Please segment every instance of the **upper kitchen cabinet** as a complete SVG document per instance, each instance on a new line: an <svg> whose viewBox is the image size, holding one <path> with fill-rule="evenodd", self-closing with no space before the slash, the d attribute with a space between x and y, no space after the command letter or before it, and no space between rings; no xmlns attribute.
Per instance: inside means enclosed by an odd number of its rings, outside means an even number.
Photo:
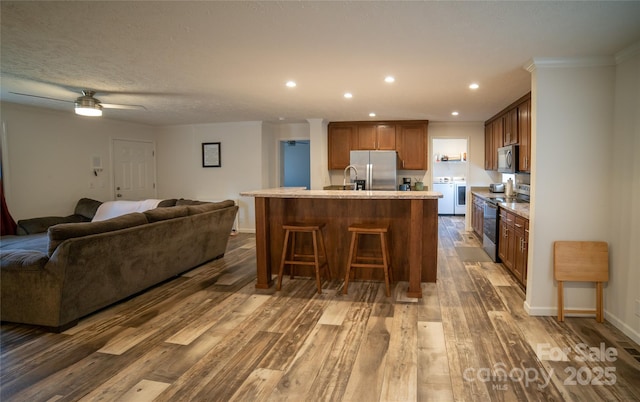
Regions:
<svg viewBox="0 0 640 402"><path fill-rule="evenodd" d="M401 169L410 170L428 170L428 147L427 122L419 122L417 123L405 123L396 125L396 147L401 164Z"/></svg>
<svg viewBox="0 0 640 402"><path fill-rule="evenodd" d="M396 150L396 124L362 123L357 128L357 150Z"/></svg>
<svg viewBox="0 0 640 402"><path fill-rule="evenodd" d="M518 126L519 148L519 163L518 167L520 172L530 172L531 146L531 102L530 98L524 101L517 106L518 114Z"/></svg>
<svg viewBox="0 0 640 402"><path fill-rule="evenodd" d="M503 136L504 140L504 145L511 145L518 144L518 108L513 108L507 112L504 116L504 132Z"/></svg>
<svg viewBox="0 0 640 402"><path fill-rule="evenodd" d="M355 122L331 122L328 127L328 169L344 169L350 162L350 150L397 150L400 161L400 168L407 170L428 170L428 164L427 152L428 146L427 129L428 121L424 120L415 121Z"/></svg>
<svg viewBox="0 0 640 402"><path fill-rule="evenodd" d="M531 116L531 107L530 92L485 122L485 170L497 170L497 152L498 148L508 145L519 145L519 152L518 171L523 172L530 172Z"/></svg>
<svg viewBox="0 0 640 402"><path fill-rule="evenodd" d="M486 123L485 124L485 170L497 170L498 166L497 155L497 150L504 145L504 126L505 116L500 116Z"/></svg>
<svg viewBox="0 0 640 402"><path fill-rule="evenodd" d="M350 164L350 152L352 149L356 149L357 135L357 125L352 123L330 123L328 127L328 169L343 169Z"/></svg>

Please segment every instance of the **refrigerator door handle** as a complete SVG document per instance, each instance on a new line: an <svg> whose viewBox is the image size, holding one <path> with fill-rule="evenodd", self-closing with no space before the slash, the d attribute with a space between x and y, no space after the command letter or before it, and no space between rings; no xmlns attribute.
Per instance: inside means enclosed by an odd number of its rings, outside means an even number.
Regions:
<svg viewBox="0 0 640 402"><path fill-rule="evenodd" d="M370 191L373 187L373 165L370 163L369 163L365 166L367 166L367 177L366 179L368 183L367 186Z"/></svg>

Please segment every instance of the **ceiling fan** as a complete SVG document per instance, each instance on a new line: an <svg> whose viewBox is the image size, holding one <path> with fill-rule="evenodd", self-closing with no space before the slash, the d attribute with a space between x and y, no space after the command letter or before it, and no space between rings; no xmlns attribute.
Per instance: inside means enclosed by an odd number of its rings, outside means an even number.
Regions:
<svg viewBox="0 0 640 402"><path fill-rule="evenodd" d="M103 103L98 99L93 96L97 93L92 90L86 89L81 91L83 96L80 96L74 101L35 95L15 92L9 92L13 94L32 97L43 99L65 102L69 103L73 102L75 106L75 113L79 115L95 117L102 116L102 108L113 109L147 110L143 105L131 105L121 104Z"/></svg>

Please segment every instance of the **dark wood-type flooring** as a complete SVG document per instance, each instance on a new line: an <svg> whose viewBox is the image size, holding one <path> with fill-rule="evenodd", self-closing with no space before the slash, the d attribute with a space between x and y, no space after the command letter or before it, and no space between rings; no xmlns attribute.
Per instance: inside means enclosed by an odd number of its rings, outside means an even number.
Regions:
<svg viewBox="0 0 640 402"><path fill-rule="evenodd" d="M567 318L565 323L558 323L555 317L529 317L523 310L524 292L501 265L483 261L478 241L465 231L462 218L442 216L439 220L438 283L422 283L424 299L406 298L407 282L394 284L392 298L385 297L383 282L352 282L348 295L342 295L342 279L325 282L323 294L318 295L312 278L284 279L282 291L255 289L255 237L244 233L231 238L225 258L204 265L81 320L78 326L59 334L43 332L36 328L10 324L1 325L0 400L5 401L432 401L563 401L640 401L640 347L607 322L598 325L593 318Z"/></svg>

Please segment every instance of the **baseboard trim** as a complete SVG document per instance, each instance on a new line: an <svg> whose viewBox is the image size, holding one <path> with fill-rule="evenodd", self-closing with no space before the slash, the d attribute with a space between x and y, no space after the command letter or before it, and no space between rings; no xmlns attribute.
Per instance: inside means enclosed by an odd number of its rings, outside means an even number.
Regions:
<svg viewBox="0 0 640 402"><path fill-rule="evenodd" d="M605 310L604 313L605 320L618 329L635 342L640 344L640 332L631 327L614 315ZM557 307L532 307L525 301L523 306L526 312L531 316L557 316ZM568 317L593 317L593 314L564 314Z"/></svg>
<svg viewBox="0 0 640 402"><path fill-rule="evenodd" d="M635 343L640 344L640 332L634 329L614 315L609 313L605 310L604 314L606 320L610 322L613 326L617 328L626 335L634 341Z"/></svg>

